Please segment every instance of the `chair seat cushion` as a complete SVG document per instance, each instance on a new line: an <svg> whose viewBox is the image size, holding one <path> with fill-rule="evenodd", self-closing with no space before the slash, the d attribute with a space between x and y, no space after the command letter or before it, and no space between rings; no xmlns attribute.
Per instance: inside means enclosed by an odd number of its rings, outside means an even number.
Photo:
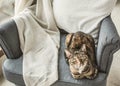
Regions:
<svg viewBox="0 0 120 86"><path fill-rule="evenodd" d="M61 45L60 43L61 47L59 52L58 65L59 65L58 68L58 72L59 80L54 84L52 85L55 86L74 86L72 85L77 86L98 86L99 83L100 85L101 86L105 86L100 84L102 83L103 85L103 83L106 79L106 74L104 73L99 73L97 77L93 80L84 79L78 80L76 80L73 78L72 77L69 70L69 67L65 60L64 54L64 50L65 46L64 43L66 34L63 35L62 33L61 38ZM3 67L4 73L4 77L5 75L6 79L14 83L19 85L24 86L24 82L23 78L22 74L23 76L22 67L23 58L22 56L18 59L9 59L5 60Z"/></svg>
<svg viewBox="0 0 120 86"><path fill-rule="evenodd" d="M5 77L8 81L10 81L16 84L18 84L22 86L24 86L24 82L22 74L23 74L22 69L22 64L23 58L21 57L18 59L6 59L3 65L3 73Z"/></svg>

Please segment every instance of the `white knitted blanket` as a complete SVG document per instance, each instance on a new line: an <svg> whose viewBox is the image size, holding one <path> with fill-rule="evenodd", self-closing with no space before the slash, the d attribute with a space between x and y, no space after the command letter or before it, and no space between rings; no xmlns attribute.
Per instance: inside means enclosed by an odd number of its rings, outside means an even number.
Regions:
<svg viewBox="0 0 120 86"><path fill-rule="evenodd" d="M96 39L99 37L94 35L98 33L99 29L97 27L101 20L110 14L116 2L116 0L16 0L15 5L15 15L13 18L17 24L19 35L20 40L21 48L23 52L23 75L26 86L49 86L55 82L58 78L58 51L59 47L60 37L59 31L57 27L61 28L69 32L71 32L82 31L90 34Z"/></svg>

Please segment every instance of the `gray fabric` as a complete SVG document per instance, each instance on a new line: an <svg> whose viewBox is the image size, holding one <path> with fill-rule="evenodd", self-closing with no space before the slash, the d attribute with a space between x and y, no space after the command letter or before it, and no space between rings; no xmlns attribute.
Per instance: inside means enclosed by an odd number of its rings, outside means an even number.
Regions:
<svg viewBox="0 0 120 86"><path fill-rule="evenodd" d="M6 79L16 84L19 84L20 86L24 86L24 82L22 74L22 62L23 58L21 57L17 59L9 59L5 60L4 64L3 65L3 73Z"/></svg>
<svg viewBox="0 0 120 86"><path fill-rule="evenodd" d="M2 48L7 56L7 58L12 59L14 59L19 57L23 54L22 53L20 49L20 44L18 34L17 28L15 22L12 20L10 20L6 22L5 23L0 25L0 44Z"/></svg>
<svg viewBox="0 0 120 86"><path fill-rule="evenodd" d="M5 70L6 70L13 73L20 75L22 75L22 69L23 57L21 57L17 59L6 59L3 65L4 65Z"/></svg>
<svg viewBox="0 0 120 86"><path fill-rule="evenodd" d="M99 67L100 70L104 72L108 72L110 68L112 61L113 57L113 53L119 49L120 42L120 38L116 30L116 28L111 19L110 16L106 18L102 21L100 30L98 43L97 54L96 53L97 57L97 60Z"/></svg>
<svg viewBox="0 0 120 86"><path fill-rule="evenodd" d="M69 83L58 81L51 86L106 86L106 80L105 80L101 83L95 83L93 84L87 83L87 80L86 83L82 84L84 85L77 84Z"/></svg>

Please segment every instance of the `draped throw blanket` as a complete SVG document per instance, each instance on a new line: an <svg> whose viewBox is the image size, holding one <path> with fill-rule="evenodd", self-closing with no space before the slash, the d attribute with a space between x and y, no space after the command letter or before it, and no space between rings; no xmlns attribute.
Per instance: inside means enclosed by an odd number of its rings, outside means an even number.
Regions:
<svg viewBox="0 0 120 86"><path fill-rule="evenodd" d="M60 42L59 35L59 31L55 23L52 10L51 1L49 0L37 0L34 4L31 0L27 0L27 4L30 4L22 11L18 13L16 11L16 14L13 19L14 19L17 25L20 39L21 44L21 48L23 52L23 74L26 86L48 86L54 83L58 78L58 72L57 68L58 64L57 63L58 58L59 40ZM22 10L21 8L20 10ZM31 5L32 4L34 5Z"/></svg>
<svg viewBox="0 0 120 86"><path fill-rule="evenodd" d="M18 28L19 35L21 47L23 54L23 76L26 86L49 86L53 84L54 82L58 80L58 52L60 39L60 35L58 27L63 29L67 31L68 32L73 32L82 31L86 33L91 34L94 38L96 41L98 37L98 30L99 32L98 24L99 26L101 20L107 16L111 14L110 13L116 2L116 0L15 0L14 9L15 15L11 18L14 19ZM3 12L10 12L3 9L0 9L2 13ZM5 14L0 13L0 15L4 16ZM6 2L6 0L3 1Z"/></svg>

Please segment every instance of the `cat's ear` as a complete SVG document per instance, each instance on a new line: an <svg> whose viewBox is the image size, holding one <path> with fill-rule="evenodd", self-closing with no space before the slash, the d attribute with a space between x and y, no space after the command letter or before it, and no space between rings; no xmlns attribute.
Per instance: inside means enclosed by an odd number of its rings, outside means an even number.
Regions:
<svg viewBox="0 0 120 86"><path fill-rule="evenodd" d="M86 45L84 43L81 48L81 51L86 52L87 50L86 49Z"/></svg>
<svg viewBox="0 0 120 86"><path fill-rule="evenodd" d="M66 49L65 50L65 54L68 59L70 59L72 55L71 52Z"/></svg>
<svg viewBox="0 0 120 86"><path fill-rule="evenodd" d="M73 34L74 33L69 33L66 37L65 43L66 47L68 47L70 40Z"/></svg>

